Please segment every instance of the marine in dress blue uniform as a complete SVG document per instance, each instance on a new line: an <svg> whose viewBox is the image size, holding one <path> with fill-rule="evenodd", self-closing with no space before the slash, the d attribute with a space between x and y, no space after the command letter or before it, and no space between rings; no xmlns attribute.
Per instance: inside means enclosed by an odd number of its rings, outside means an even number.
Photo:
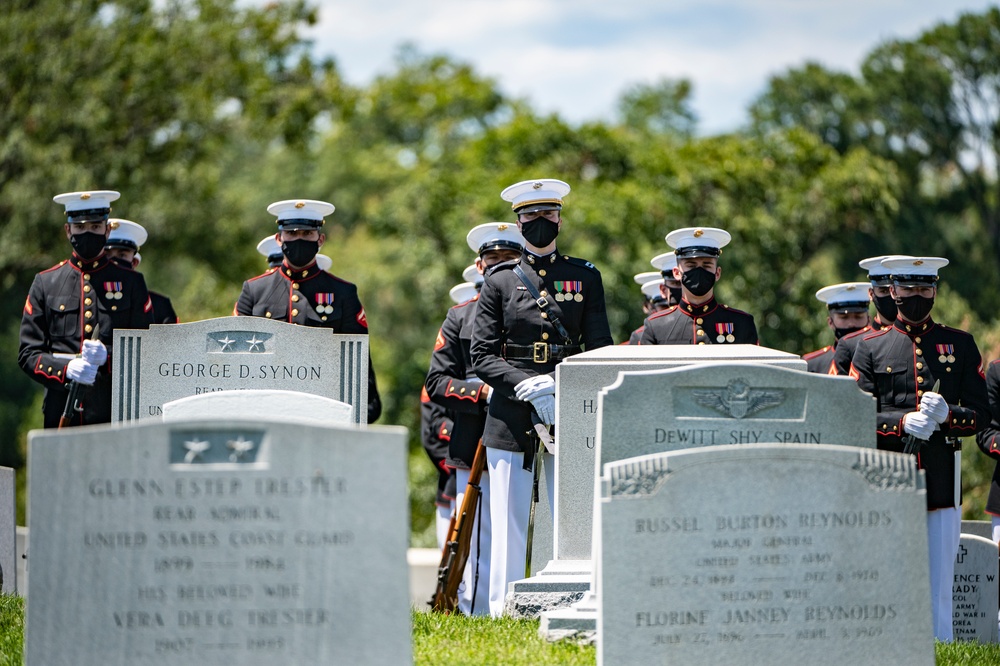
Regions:
<svg viewBox="0 0 1000 666"><path fill-rule="evenodd" d="M655 272L648 272L636 274L633 279L639 286L644 296L643 313L647 316L663 311L680 303L682 292L680 282L674 277L673 270L676 265L676 255L673 251L659 255L650 260L653 267L659 269ZM631 333L628 340L621 344L638 345L645 327L645 323Z"/></svg>
<svg viewBox="0 0 1000 666"><path fill-rule="evenodd" d="M722 229L690 227L672 231L666 237L667 244L675 249L678 265L673 269L674 277L681 282L682 298L679 304L662 312L651 315L645 321L639 344L759 344L758 335L753 316L717 302L714 295L714 286L723 273L717 263L723 248L731 239L730 234Z"/></svg>
<svg viewBox="0 0 1000 666"><path fill-rule="evenodd" d="M955 558L959 542L961 499L959 437L975 435L990 422L982 360L977 346L971 334L936 323L930 315L936 293L938 270L949 262L937 256L882 260L892 277L891 291L899 312L892 328L865 335L856 348L850 371L861 389L877 397L877 448L902 453L908 444L919 444L916 454L918 465L926 474L932 605L935 637L943 641L952 640L952 587Z"/></svg>
<svg viewBox="0 0 1000 666"><path fill-rule="evenodd" d="M137 270L143 259L139 251L148 238L148 234L143 226L133 221L117 218L111 218L109 222L112 228L108 236L105 247L105 251L109 258L126 268ZM149 290L149 294L152 305L153 323L158 324L176 324L179 320L168 296Z"/></svg>
<svg viewBox="0 0 1000 666"><path fill-rule="evenodd" d="M834 345L829 345L819 350L805 354L802 358L807 361L807 368L809 372L834 375L838 374L834 362L836 347L845 336L869 327L869 284L862 282L853 282L828 286L816 292L816 298L826 304L828 312L827 323L835 337Z"/></svg>
<svg viewBox="0 0 1000 666"><path fill-rule="evenodd" d="M26 374L45 388L43 404L44 428L57 427L68 396L67 380L87 385L82 389L79 410L70 425L86 425L110 422L112 404L111 353L115 328L146 329L152 321L152 305L142 276L109 260L103 248L109 231L110 204L119 198L119 192L102 190L67 193L55 196L54 202L64 205L67 218L64 230L74 249L70 258L35 276L24 305L21 322L18 364ZM96 326L99 333L99 340L91 340Z"/></svg>
<svg viewBox="0 0 1000 666"><path fill-rule="evenodd" d="M848 375L852 359L857 346L863 336L872 331L879 331L891 327L896 317L896 304L890 293L891 277L888 271L881 263L883 259L900 259L909 258L908 255L885 255L863 259L859 262L859 266L868 272L869 284L869 296L875 307L875 316L870 324L859 331L845 335L838 341L834 355L834 367L837 375Z"/></svg>
<svg viewBox="0 0 1000 666"><path fill-rule="evenodd" d="M500 193L503 199L512 203L526 246L520 261L499 263L489 270L477 305L470 351L475 373L492 389L483 439L487 452L491 489L492 549L491 554L490 613L495 616L502 615L507 583L524 577L526 536L531 497L533 457L537 446L533 420L547 426L554 423L554 368L561 360L580 352L612 344L601 275L590 262L558 253L555 242L562 225L561 208L570 186L554 178L519 182ZM551 454L544 465L551 503L553 486ZM518 266L533 290L538 291L538 302L514 269Z"/></svg>
<svg viewBox="0 0 1000 666"><path fill-rule="evenodd" d="M518 260L523 252L524 240L514 224L493 222L477 226L469 232L466 239L470 248L477 253L477 261L462 274L471 280L464 285L475 285L472 292L460 293L454 288L450 294L457 304L449 310L436 339L425 386L434 401L448 408L456 417L450 444L448 464L456 468L456 508L460 508L467 490L471 467L478 444L483 435L491 389L473 371L470 348L479 292L484 280L483 273L498 262ZM459 593L459 610L466 614L489 615L490 554L492 546L492 522L490 518L490 477L487 469L480 478L480 508L474 520L470 552Z"/></svg>
<svg viewBox="0 0 1000 666"><path fill-rule="evenodd" d="M337 333L352 334L368 334L367 320L355 285L339 278L320 268L317 262L318 250L326 240L322 230L326 216L334 211L333 204L315 200L284 200L268 205L268 212L277 217L278 231L275 237L285 257L281 265L246 281L234 309L234 315L262 317L307 326L328 328ZM369 362L368 423L374 422L381 413L381 403L373 370Z"/></svg>

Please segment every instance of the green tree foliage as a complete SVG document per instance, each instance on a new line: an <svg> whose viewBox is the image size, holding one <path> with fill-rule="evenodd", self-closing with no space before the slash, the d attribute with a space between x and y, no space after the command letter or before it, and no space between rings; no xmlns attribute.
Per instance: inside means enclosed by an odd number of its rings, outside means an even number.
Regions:
<svg viewBox="0 0 1000 666"><path fill-rule="evenodd" d="M662 80L655 84L637 84L626 90L619 101L619 111L623 124L634 129L659 134L671 133L683 137L689 137L693 135L697 122L696 115L690 106L692 86L689 80Z"/></svg>

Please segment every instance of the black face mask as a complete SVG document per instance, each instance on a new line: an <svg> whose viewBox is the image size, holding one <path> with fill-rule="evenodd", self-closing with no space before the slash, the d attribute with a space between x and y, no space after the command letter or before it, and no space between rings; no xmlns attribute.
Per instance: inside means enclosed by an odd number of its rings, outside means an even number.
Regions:
<svg viewBox="0 0 1000 666"><path fill-rule="evenodd" d="M71 244L77 256L86 261L92 260L100 255L103 251L106 240L105 234L101 234L90 232L72 234L70 237Z"/></svg>
<svg viewBox="0 0 1000 666"><path fill-rule="evenodd" d="M521 227L522 234L526 241L537 248L542 248L546 247L554 241L559 233L558 224L543 217L539 217L527 222L522 222Z"/></svg>
<svg viewBox="0 0 1000 666"><path fill-rule="evenodd" d="M282 243L281 249L289 264L295 267L304 267L309 265L314 260L319 248L319 241L300 240L286 241Z"/></svg>
<svg viewBox="0 0 1000 666"><path fill-rule="evenodd" d="M110 261L119 266L123 268L131 270L133 269L132 263L120 257L109 257Z"/></svg>
<svg viewBox="0 0 1000 666"><path fill-rule="evenodd" d="M668 287L669 297L669 301L671 305L675 305L681 302L682 294L682 287Z"/></svg>
<svg viewBox="0 0 1000 666"><path fill-rule="evenodd" d="M839 328L835 327L834 330L836 340L839 340L843 337L857 331L862 330L863 327L855 327Z"/></svg>
<svg viewBox="0 0 1000 666"><path fill-rule="evenodd" d="M934 303L934 297L927 298L917 295L896 299L895 303L899 313L908 321L914 323L919 323L924 321L929 315Z"/></svg>
<svg viewBox="0 0 1000 666"><path fill-rule="evenodd" d="M897 307L896 302L891 295L882 297L876 296L874 298L876 309L880 316L880 319L885 323L891 323L895 321L897 314Z"/></svg>
<svg viewBox="0 0 1000 666"><path fill-rule="evenodd" d="M682 274L681 281L682 285L697 297L703 296L713 289L716 280L714 272L700 267L696 267L688 270Z"/></svg>

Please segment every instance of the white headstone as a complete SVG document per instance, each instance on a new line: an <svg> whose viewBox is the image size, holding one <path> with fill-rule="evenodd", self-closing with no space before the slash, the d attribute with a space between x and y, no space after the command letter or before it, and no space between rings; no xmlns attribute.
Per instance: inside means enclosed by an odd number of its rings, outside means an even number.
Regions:
<svg viewBox="0 0 1000 666"><path fill-rule="evenodd" d="M161 415L165 403L183 398L217 391L243 389L286 390L315 394L352 405L354 423L365 423L367 419L368 383L368 335L336 335L328 329L302 326L256 317L227 317L189 323L151 326L149 330L116 330L113 357L112 421L128 422Z"/></svg>
<svg viewBox="0 0 1000 666"><path fill-rule="evenodd" d="M953 591L953 635L955 640L968 640L989 643L998 643L998 612L1000 605L998 598L998 549L994 541L981 537L962 533L955 564Z"/></svg>
<svg viewBox="0 0 1000 666"><path fill-rule="evenodd" d="M293 391L271 390L224 390L180 399L163 404L163 420L168 422L207 418L259 418L264 417L273 422L295 422L319 425L352 424L352 405L316 395Z"/></svg>
<svg viewBox="0 0 1000 666"><path fill-rule="evenodd" d="M689 666L728 664L882 665L887 664L934 665L935 653L931 622L926 525L926 501L923 480L911 456L851 447L767 444L713 447L658 454L608 464L604 467L599 523L598 664L668 663Z"/></svg>
<svg viewBox="0 0 1000 666"><path fill-rule="evenodd" d="M13 469L5 467L0 467L0 577L2 581L0 592L11 595L17 591L16 524L16 505L15 474Z"/></svg>
<svg viewBox="0 0 1000 666"><path fill-rule="evenodd" d="M197 665L360 663L407 664L412 658L406 551L409 533L406 472L407 440L405 429L394 427L324 427L246 419L169 422L142 421L129 427L99 426L60 431L33 431L29 436L29 521L32 548L25 663L29 666L57 666L61 664Z"/></svg>

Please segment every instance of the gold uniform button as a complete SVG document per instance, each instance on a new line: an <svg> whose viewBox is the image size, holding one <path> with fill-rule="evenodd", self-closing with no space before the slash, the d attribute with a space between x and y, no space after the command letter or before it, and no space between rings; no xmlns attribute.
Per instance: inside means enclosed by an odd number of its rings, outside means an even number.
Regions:
<svg viewBox="0 0 1000 666"><path fill-rule="evenodd" d="M116 311L117 310L117 306L116 305L112 305L111 308L112 311Z"/></svg>
<svg viewBox="0 0 1000 666"><path fill-rule="evenodd" d="M91 324L87 324L85 327L85 332L89 333L93 331L92 330L93 328Z"/></svg>
<svg viewBox="0 0 1000 666"><path fill-rule="evenodd" d="M696 324L700 325L703 324L703 319L701 318L697 318L696 320Z"/></svg>
<svg viewBox="0 0 1000 666"><path fill-rule="evenodd" d="M293 316L297 316L299 312L298 309L294 309L293 308L292 313Z"/></svg>
<svg viewBox="0 0 1000 666"><path fill-rule="evenodd" d="M543 297L547 297L548 294L546 290L542 290L539 294Z"/></svg>
<svg viewBox="0 0 1000 666"><path fill-rule="evenodd" d="M268 311L268 312L265 313L265 317L267 318L271 318L272 317L272 313Z"/></svg>
<svg viewBox="0 0 1000 666"><path fill-rule="evenodd" d="M699 345L703 345L706 343L703 341L698 342Z"/></svg>
<svg viewBox="0 0 1000 666"><path fill-rule="evenodd" d="M549 338L549 334L547 332L543 332L541 337L542 337L543 340L547 340Z"/></svg>
<svg viewBox="0 0 1000 666"><path fill-rule="evenodd" d="M892 368L887 366L886 368L886 372L891 372L892 370Z"/></svg>
<svg viewBox="0 0 1000 666"><path fill-rule="evenodd" d="M300 289L299 288L299 284L297 283L292 283L292 288L296 290Z"/></svg>
<svg viewBox="0 0 1000 666"><path fill-rule="evenodd" d="M298 302L299 298L300 297L296 294L297 295L293 295L291 299L294 302Z"/></svg>
<svg viewBox="0 0 1000 666"><path fill-rule="evenodd" d="M83 279L89 281L91 278L90 274L85 274L87 273L83 274Z"/></svg>
<svg viewBox="0 0 1000 666"><path fill-rule="evenodd" d="M84 317L88 319L92 317L93 315L91 311L85 311Z"/></svg>
<svg viewBox="0 0 1000 666"><path fill-rule="evenodd" d="M919 370L923 368L923 366L922 362L918 362L915 367Z"/></svg>
<svg viewBox="0 0 1000 666"><path fill-rule="evenodd" d="M915 352L916 355L921 356L922 356L922 350L920 349L916 349Z"/></svg>
<svg viewBox="0 0 1000 666"><path fill-rule="evenodd" d="M922 396L924 392L922 390L918 390L917 393L918 397L920 397Z"/></svg>
<svg viewBox="0 0 1000 666"><path fill-rule="evenodd" d="M49 372L53 371L52 370L52 368L50 365L47 370Z"/></svg>
<svg viewBox="0 0 1000 666"><path fill-rule="evenodd" d="M92 299L88 297L84 299L84 304L88 306L92 304Z"/></svg>
<svg viewBox="0 0 1000 666"><path fill-rule="evenodd" d="M945 368L946 372L950 373L952 370L953 369L949 366Z"/></svg>
<svg viewBox="0 0 1000 666"><path fill-rule="evenodd" d="M548 318L548 314L544 312L541 313L541 318L546 319Z"/></svg>
<svg viewBox="0 0 1000 666"><path fill-rule="evenodd" d="M323 321L327 321L327 316L325 315L321 317L322 322Z"/></svg>
<svg viewBox="0 0 1000 666"><path fill-rule="evenodd" d="M547 274L545 270L543 269L539 271L538 274L543 277Z"/></svg>
<svg viewBox="0 0 1000 666"><path fill-rule="evenodd" d="M696 333L699 336L704 336L705 334L703 330L699 329L698 329Z"/></svg>
<svg viewBox="0 0 1000 666"><path fill-rule="evenodd" d="M920 385L921 384L924 382L924 378L922 377L917 377L917 381Z"/></svg>
<svg viewBox="0 0 1000 666"><path fill-rule="evenodd" d="M466 390L465 386L460 389L460 394L465 394Z"/></svg>
<svg viewBox="0 0 1000 666"><path fill-rule="evenodd" d="M914 338L915 343L921 343L921 338L918 336Z"/></svg>
<svg viewBox="0 0 1000 666"><path fill-rule="evenodd" d="M60 311L65 310L65 305L61 304L59 307Z"/></svg>

